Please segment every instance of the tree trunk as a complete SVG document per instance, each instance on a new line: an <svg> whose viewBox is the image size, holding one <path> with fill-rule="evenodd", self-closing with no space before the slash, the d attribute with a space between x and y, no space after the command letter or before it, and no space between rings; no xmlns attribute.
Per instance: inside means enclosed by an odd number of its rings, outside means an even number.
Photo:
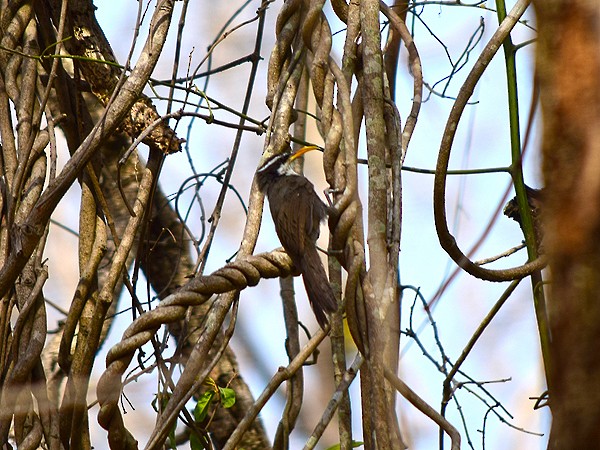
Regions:
<svg viewBox="0 0 600 450"><path fill-rule="evenodd" d="M540 86L543 120L543 169L547 192L545 220L545 247L548 254L551 273L549 316L552 337L550 371L548 383L553 420L549 448L585 448L600 441L600 361L598 353L600 338L600 216L600 86L600 7L598 3L580 0L536 1L536 10L539 22L539 38L537 61L537 73Z"/></svg>

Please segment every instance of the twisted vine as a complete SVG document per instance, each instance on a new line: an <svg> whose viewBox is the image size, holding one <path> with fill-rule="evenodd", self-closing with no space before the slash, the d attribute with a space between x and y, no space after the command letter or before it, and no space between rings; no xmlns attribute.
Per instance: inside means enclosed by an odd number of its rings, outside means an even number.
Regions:
<svg viewBox="0 0 600 450"><path fill-rule="evenodd" d="M209 275L195 278L177 292L165 298L156 309L149 311L141 316L126 329L120 342L111 348L108 353L106 363L107 367L98 382L97 395L100 406L97 422L108 431L111 447L115 448L132 449L137 448L137 442L125 427L119 410L118 403L122 388L122 377L139 347L147 343L162 325L184 319L188 307L202 304L215 294L241 290L249 286L254 286L263 278L273 278L292 275L295 270L288 255L280 249L272 252L246 257L229 264ZM218 330L231 304L226 300L221 309L213 307L207 316L206 325L208 332ZM181 380L187 374L198 375L198 366L205 362L197 356L198 344L192 353ZM203 332L202 343L211 342L207 333Z"/></svg>

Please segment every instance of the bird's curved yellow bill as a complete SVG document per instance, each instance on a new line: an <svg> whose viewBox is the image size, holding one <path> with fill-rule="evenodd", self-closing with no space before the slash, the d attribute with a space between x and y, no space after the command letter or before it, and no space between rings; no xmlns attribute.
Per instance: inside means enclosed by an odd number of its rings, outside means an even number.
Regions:
<svg viewBox="0 0 600 450"><path fill-rule="evenodd" d="M307 146L303 147L294 153L288 160L292 161L308 152L308 151L317 150L321 147L312 145L313 146Z"/></svg>

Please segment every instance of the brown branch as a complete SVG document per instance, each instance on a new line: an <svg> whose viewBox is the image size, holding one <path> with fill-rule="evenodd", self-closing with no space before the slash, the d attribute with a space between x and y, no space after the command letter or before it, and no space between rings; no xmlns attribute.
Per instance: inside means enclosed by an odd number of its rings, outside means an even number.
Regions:
<svg viewBox="0 0 600 450"><path fill-rule="evenodd" d="M138 63L122 86L115 98L93 130L85 139L56 179L50 183L29 215L22 223L16 223L11 231L15 236L20 235L19 245L13 248L6 262L0 271L0 296L4 296L12 285L42 236L47 223L57 204L98 149L102 141L116 129L139 96L143 88L154 68L165 42L172 11L173 1L162 1L160 7L156 9L151 22L150 33L139 58Z"/></svg>
<svg viewBox="0 0 600 450"><path fill-rule="evenodd" d="M376 445L385 448L402 448L402 444L395 415L394 398L383 376L384 367L389 366L396 372L397 351L391 351L391 360L386 359L390 355L389 348L398 346L391 331L399 329L396 280L397 275L389 264L388 227L390 214L388 198L389 183L386 162L390 156L387 135L396 134L399 126L391 128L386 127L385 106L390 94L384 83L384 70L379 25L380 3L376 0L361 2L360 8L362 73L360 91L363 101L368 164L368 220L367 241L369 249L369 266L366 276L362 279L368 335L364 343L368 363L361 373L362 386L369 388L363 395L363 407L367 412L363 416L363 423L370 421L373 428Z"/></svg>
<svg viewBox="0 0 600 450"><path fill-rule="evenodd" d="M336 410L345 402L348 395L348 390L362 366L364 359L361 354L358 354L349 368L342 373L335 391L322 416L308 440L304 448L306 450L312 450L316 445L320 438L331 421ZM351 448L352 444L351 439L346 443L347 448ZM343 448L342 443L339 448ZM351 438L351 435L346 436Z"/></svg>
<svg viewBox="0 0 600 450"><path fill-rule="evenodd" d="M385 370L385 377L397 390L401 395L420 411L437 424L447 433L451 440L451 450L460 450L461 437L457 429L451 424L433 408L416 394L414 391L392 372L387 367Z"/></svg>
<svg viewBox="0 0 600 450"><path fill-rule="evenodd" d="M233 147L222 183L218 198L210 220L210 229L204 246L199 256L199 261L201 265L200 271L202 274L206 261L206 256L211 246L218 225L220 221L221 211L225 200L225 196L228 189L239 152L243 131L246 121L246 117L248 113L259 65L260 46L262 45L266 14L267 1L263 0L257 14L259 21L258 27L256 35L254 51L252 61L252 68L248 78L245 95L237 131Z"/></svg>
<svg viewBox="0 0 600 450"><path fill-rule="evenodd" d="M452 366L452 368L448 373L444 381L444 390L442 402L444 404L448 403L452 394L451 387L454 377L469 354L489 324L510 297L522 279L517 279L511 282L511 283L496 302L483 320L479 324L477 328L462 351L460 356Z"/></svg>
<svg viewBox="0 0 600 450"><path fill-rule="evenodd" d="M86 60L78 60L77 65L90 86L92 91L107 108L115 97L115 93L124 87L123 80L124 75L116 64L116 59L95 17L95 9L89 1L82 0L68 2L68 7L65 27L71 39L64 41L65 48L72 55L82 57ZM160 117L149 98L138 93L134 103L124 116L119 127L134 139L152 123ZM162 122L143 142L156 147L166 154L180 151L181 142L176 136L173 130L169 128L166 122ZM157 5L157 9L170 9L169 1L163 0ZM52 0L51 4L54 10L58 12L59 0ZM114 64L106 64L102 61L106 61Z"/></svg>
<svg viewBox="0 0 600 450"><path fill-rule="evenodd" d="M409 143L416 125L422 101L423 83L423 77L421 59L411 34L407 27L403 18L405 14L401 17L396 14L393 9L387 6L384 2L380 2L380 6L383 14L389 19L395 30L404 43L409 54L409 63L413 80L413 98L411 110L406 120L402 135L402 164L406 155ZM394 101L393 91L391 97Z"/></svg>
<svg viewBox="0 0 600 450"><path fill-rule="evenodd" d="M325 330L320 329L304 347L301 351L290 363L287 367L280 367L278 371L269 382L253 406L248 412L238 428L231 436L223 450L231 450L236 449L242 435L248 427L255 419L266 403L284 381L289 379L301 368L304 363L326 336Z"/></svg>
<svg viewBox="0 0 600 450"><path fill-rule="evenodd" d="M190 274L194 273L194 265L188 247L189 238L184 225L170 205L167 197L158 189L155 193L153 203L153 215L148 225L147 240L141 252L141 267L154 290L162 300L188 282ZM228 346L210 373L210 377L220 383L227 383L236 392L236 401L232 408L216 408L214 418L207 428L217 448L222 447L254 401L249 388L242 377L233 351ZM199 340L203 323L211 307L210 302L188 308L185 319L168 324L169 332L174 335L182 354L181 364L185 366L195 343ZM251 429L244 436L242 444L252 448L267 448L269 444L261 421L257 420L252 425ZM221 347L225 337L219 334L214 346ZM204 389L200 389L195 395L200 395Z"/></svg>

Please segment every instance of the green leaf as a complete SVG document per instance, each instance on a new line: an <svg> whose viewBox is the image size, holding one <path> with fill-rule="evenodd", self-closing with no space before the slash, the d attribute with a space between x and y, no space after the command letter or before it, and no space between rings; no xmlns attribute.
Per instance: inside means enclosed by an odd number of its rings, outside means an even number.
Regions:
<svg viewBox="0 0 600 450"><path fill-rule="evenodd" d="M209 447L206 446L206 440L203 436L199 436L196 432L192 431L190 435L190 446L191 450L205 450Z"/></svg>
<svg viewBox="0 0 600 450"><path fill-rule="evenodd" d="M151 404L153 408L156 412L159 412L159 403L158 403L160 400L160 409L164 409L168 403L169 399L170 399L171 395L170 393L166 393L163 392L155 394L154 398Z"/></svg>
<svg viewBox="0 0 600 450"><path fill-rule="evenodd" d="M352 441L352 448L357 448L364 445L364 442L358 441ZM335 444L326 449L327 450L340 450L340 444L338 443L339 444Z"/></svg>
<svg viewBox="0 0 600 450"><path fill-rule="evenodd" d="M195 420L198 422L202 422L206 418L208 411L209 406L215 393L214 391L211 390L204 392L198 401L193 411Z"/></svg>
<svg viewBox="0 0 600 450"><path fill-rule="evenodd" d="M220 397L221 401L221 405L225 408L229 408L233 406L235 404L236 398L235 392L233 389L229 388L225 388L219 387Z"/></svg>
<svg viewBox="0 0 600 450"><path fill-rule="evenodd" d="M176 436L175 431L176 433L176 423L175 423L170 431L168 436L168 440L170 447L172 450L176 450L177 449Z"/></svg>

